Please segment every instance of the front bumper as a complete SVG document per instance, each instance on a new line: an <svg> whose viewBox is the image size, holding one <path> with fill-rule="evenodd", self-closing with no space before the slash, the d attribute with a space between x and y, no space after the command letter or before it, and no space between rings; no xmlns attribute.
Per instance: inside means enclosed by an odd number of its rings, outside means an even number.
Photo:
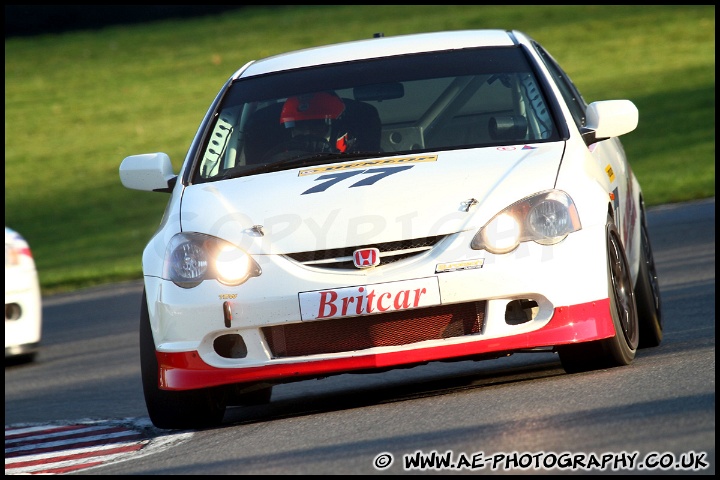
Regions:
<svg viewBox="0 0 720 480"><path fill-rule="evenodd" d="M498 256L467 249L469 234L460 234L447 238L442 245L418 257L368 271L321 272L278 256L256 258L263 270L262 275L238 287L226 287L210 280L192 289L183 289L155 277L145 278L149 311L160 371L160 388L175 390L193 389L227 384L257 382L279 383L318 376L412 365L439 360L478 358L528 349L603 339L615 334L609 307L604 228L578 231L552 247L526 243L513 253ZM326 320L301 321L299 296L301 292L342 288L355 285L384 285L409 279L431 279L437 283L438 295L437 308L449 309L441 315L453 318L456 307L475 305L478 320L464 329L451 322L446 330L461 328L453 333L405 335L416 329L413 315L424 316L422 322L434 322L432 328L443 329L425 309L404 310L402 317L383 323L386 313ZM483 259L482 267L437 273L438 265ZM292 339L281 332L312 331L306 334L306 343L316 343L307 349L286 347ZM321 337L333 328L353 339L347 348L337 346ZM381 328L380 341L356 339L362 336L373 337L375 328ZM238 348L222 347L225 339L238 342ZM386 332L392 322L396 329L391 335ZM520 319L510 311L520 309ZM520 305L532 305L523 310Z"/></svg>
<svg viewBox="0 0 720 480"><path fill-rule="evenodd" d="M162 388L172 390L194 389L227 384L266 381L280 383L327 375L418 364L439 360L455 359L461 360L494 353L510 352L546 346L589 341L611 337L615 334L609 311L609 299L586 304L558 308L549 323L539 331L493 339L482 339L451 345L405 349L374 354L364 354L357 352L347 356L317 360L296 359L293 363L271 362L262 366L239 368L217 368L203 361L198 351L184 352L157 352L160 369L160 384Z"/></svg>

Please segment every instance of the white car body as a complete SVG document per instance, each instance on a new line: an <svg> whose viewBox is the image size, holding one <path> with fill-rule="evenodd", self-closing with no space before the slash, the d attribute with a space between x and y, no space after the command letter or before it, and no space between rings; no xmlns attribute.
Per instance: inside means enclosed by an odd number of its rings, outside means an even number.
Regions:
<svg viewBox="0 0 720 480"><path fill-rule="evenodd" d="M42 316L40 288L35 263L28 243L20 234L6 226L5 231L5 358L26 358L31 361L38 352L42 334Z"/></svg>
<svg viewBox="0 0 720 480"><path fill-rule="evenodd" d="M659 294L649 244L642 228L642 193L617 136L634 130L639 112L628 99L585 104L577 93L577 109L583 109L584 124L578 126L546 62L555 63L531 38L518 31L489 30L446 32L379 38L303 50L248 63L228 80L206 115L177 177L165 153L130 156L120 166L121 181L128 188L172 193L162 223L144 251L146 343L152 345L159 374L150 356L143 359L147 405L155 425L173 427L217 422L222 413L187 420L186 409L223 402L218 391L230 386L240 392L269 391L272 385L293 380L419 364L437 360L483 359L534 349L559 350L567 370L590 368L570 346L588 343L621 353L603 355L600 364L628 364L637 350L637 326L627 328L628 345L618 347L616 304L633 325L637 320L633 289L654 300L652 345L660 342ZM462 58L477 47L521 57L532 64L533 73L459 75L411 126L383 119L379 151L250 172L251 149L232 146L251 139L252 117L267 102L232 100L246 94L233 83L251 88L294 69L337 68L366 60L406 58L423 51ZM490 247L485 241L505 240L489 231L508 223L497 215L515 204L518 211L531 212L561 203L562 209L537 215L567 215L563 232L552 238L522 238L506 247ZM232 248L250 265L237 286L212 278L191 279L206 238ZM390 103L413 93L410 81L400 89L389 82L372 91L363 85L342 96L345 116L363 95L384 116L422 108L417 101L393 112ZM469 101L483 89L522 98L512 115L488 114L469 124L460 113L500 100L497 94ZM618 247L622 273L609 274L608 243L611 236ZM441 139L472 135L482 126L485 139L457 145ZM202 392L185 406L172 392ZM392 246L402 249L404 257L389 263ZM176 402L173 413L159 412L167 401ZM189 280L173 281L173 267ZM454 115L448 128L433 124ZM365 268L365 264L377 256L381 264ZM507 227L525 233L527 229L510 222ZM646 311L639 320L643 339ZM309 100L297 110L316 108ZM646 276L653 288L640 287ZM545 100L531 92L542 89ZM281 155L297 155L291 147ZM345 135L359 145L363 139ZM553 118L552 134L545 130Z"/></svg>

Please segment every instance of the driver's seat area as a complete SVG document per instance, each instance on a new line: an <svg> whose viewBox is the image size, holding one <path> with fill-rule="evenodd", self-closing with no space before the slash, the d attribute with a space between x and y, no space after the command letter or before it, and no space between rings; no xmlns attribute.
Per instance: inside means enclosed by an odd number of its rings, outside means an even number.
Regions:
<svg viewBox="0 0 720 480"><path fill-rule="evenodd" d="M346 109L343 115L343 124L349 133L357 139L349 152L381 152L381 121L377 109L373 106L367 103L352 99L342 98Z"/></svg>
<svg viewBox="0 0 720 480"><path fill-rule="evenodd" d="M245 129L245 151L246 164L251 165L259 165L266 162L265 155L278 145L290 140L291 136L291 132L279 121L283 103L277 103L258 110L251 116Z"/></svg>

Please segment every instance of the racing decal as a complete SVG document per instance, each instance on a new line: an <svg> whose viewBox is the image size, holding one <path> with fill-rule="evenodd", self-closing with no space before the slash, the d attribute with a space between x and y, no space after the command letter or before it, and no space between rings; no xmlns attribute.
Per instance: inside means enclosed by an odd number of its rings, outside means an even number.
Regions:
<svg viewBox="0 0 720 480"><path fill-rule="evenodd" d="M484 259L473 259L475 260L470 260L454 262L437 264L435 271L437 273L453 272L458 271L475 269L483 267L484 263Z"/></svg>
<svg viewBox="0 0 720 480"><path fill-rule="evenodd" d="M607 165L605 169L606 173L607 174L610 181L613 182L614 182L615 178L615 175L611 165Z"/></svg>
<svg viewBox="0 0 720 480"><path fill-rule="evenodd" d="M522 150L530 150L535 149L538 147L528 146L530 145L527 145L523 146Z"/></svg>
<svg viewBox="0 0 720 480"><path fill-rule="evenodd" d="M414 165L405 165L407 166L390 167L370 169L359 171L351 171L347 172L343 171L319 176L314 181L327 180L301 193L301 195L313 193L323 192L331 186L341 181L354 176L361 175L371 175L350 185L348 188L372 185L381 179L393 174L412 168Z"/></svg>
<svg viewBox="0 0 720 480"><path fill-rule="evenodd" d="M306 321L364 315L411 309L441 304L437 277L427 277L425 278L385 283L331 289L299 293L301 320Z"/></svg>
<svg viewBox="0 0 720 480"><path fill-rule="evenodd" d="M366 160L341 164L337 165L321 166L300 170L298 174L299 177L330 172L343 171L382 165L391 165L412 163L429 162L437 161L437 155L432 155L428 156L399 157L379 159Z"/></svg>
<svg viewBox="0 0 720 480"><path fill-rule="evenodd" d="M618 187L615 187L611 193L611 198L613 202L613 208L616 212L617 211L619 207L619 191Z"/></svg>
<svg viewBox="0 0 720 480"><path fill-rule="evenodd" d="M503 147L497 147L497 150L500 151L512 151L516 150L516 147L512 146L507 146Z"/></svg>

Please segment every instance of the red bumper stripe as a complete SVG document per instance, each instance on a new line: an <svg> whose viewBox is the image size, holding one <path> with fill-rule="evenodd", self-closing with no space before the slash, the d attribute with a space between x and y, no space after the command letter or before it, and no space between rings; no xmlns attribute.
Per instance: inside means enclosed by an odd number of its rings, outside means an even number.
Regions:
<svg viewBox="0 0 720 480"><path fill-rule="evenodd" d="M556 308L551 321L542 329L532 332L500 338L484 339L478 335L478 340L460 344L439 346L378 354L361 354L347 358L304 361L292 363L281 363L255 367L235 368L215 368L204 362L197 351L187 352L157 353L160 372L160 388L172 390L194 389L228 384L261 381L281 381L295 377L308 377L368 369L389 367L484 354L591 341L612 337L615 333L609 307L609 298L584 304Z"/></svg>

